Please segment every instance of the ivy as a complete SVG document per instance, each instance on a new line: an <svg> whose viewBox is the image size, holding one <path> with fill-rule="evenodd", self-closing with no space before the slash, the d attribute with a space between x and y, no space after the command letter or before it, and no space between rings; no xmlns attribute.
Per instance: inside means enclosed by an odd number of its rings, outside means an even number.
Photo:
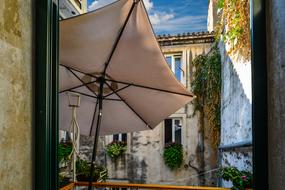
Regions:
<svg viewBox="0 0 285 190"><path fill-rule="evenodd" d="M229 53L234 53L234 52L238 53L244 57L244 58L249 59L251 54L250 31L250 4L249 0L218 0L217 3L219 18L220 18L216 28L216 38L219 39L222 35L222 40L230 45Z"/></svg>
<svg viewBox="0 0 285 190"><path fill-rule="evenodd" d="M204 115L206 119L212 134L213 145L217 146L219 142L220 126L221 126L220 119L221 85L221 59L220 54L218 49L215 45L208 55L199 55L194 59L193 64L195 71L193 75L193 80L191 83L193 93L198 97L193 100L194 109L193 116L198 112L200 113L200 122L202 123L204 120Z"/></svg>

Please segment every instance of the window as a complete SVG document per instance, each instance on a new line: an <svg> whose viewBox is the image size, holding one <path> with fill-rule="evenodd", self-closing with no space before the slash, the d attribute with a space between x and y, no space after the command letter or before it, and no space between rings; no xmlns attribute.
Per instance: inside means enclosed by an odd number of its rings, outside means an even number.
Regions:
<svg viewBox="0 0 285 190"><path fill-rule="evenodd" d="M172 143L172 142L179 143L181 144L182 124L182 119L178 118L173 118L169 119L165 119L164 123L165 137L165 144Z"/></svg>
<svg viewBox="0 0 285 190"><path fill-rule="evenodd" d="M127 142L127 134L125 133L121 134L117 134L113 135L113 141L120 141Z"/></svg>
<svg viewBox="0 0 285 190"><path fill-rule="evenodd" d="M169 66L175 75L177 79L177 80L181 81L182 79L183 74L182 65L182 60L181 55L167 55L166 58L166 60Z"/></svg>

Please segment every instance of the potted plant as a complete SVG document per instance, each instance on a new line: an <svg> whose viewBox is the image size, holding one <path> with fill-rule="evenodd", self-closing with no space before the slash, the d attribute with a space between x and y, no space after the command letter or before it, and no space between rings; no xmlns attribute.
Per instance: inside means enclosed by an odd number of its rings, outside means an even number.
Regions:
<svg viewBox="0 0 285 190"><path fill-rule="evenodd" d="M165 146L163 156L165 163L171 170L176 169L180 167L183 161L183 146L181 144L175 143L170 143Z"/></svg>
<svg viewBox="0 0 285 190"><path fill-rule="evenodd" d="M127 150L127 146L126 142L120 141L114 141L110 143L106 146L106 151L107 155L114 159L116 159L121 155Z"/></svg>
<svg viewBox="0 0 285 190"><path fill-rule="evenodd" d="M248 188L252 188L253 184L253 182L252 173L247 171L241 171L239 170L235 167L224 167L226 168L221 168L218 173L219 176L223 179L227 181L231 181L233 185L232 190L245 190Z"/></svg>
<svg viewBox="0 0 285 190"><path fill-rule="evenodd" d="M89 181L90 169L91 166L90 165L87 161L81 159L76 161L76 170L77 174L76 177L78 181ZM106 180L108 177L108 172L106 168L102 166L94 166L93 175L92 173L93 181L95 182L99 182L106 181Z"/></svg>

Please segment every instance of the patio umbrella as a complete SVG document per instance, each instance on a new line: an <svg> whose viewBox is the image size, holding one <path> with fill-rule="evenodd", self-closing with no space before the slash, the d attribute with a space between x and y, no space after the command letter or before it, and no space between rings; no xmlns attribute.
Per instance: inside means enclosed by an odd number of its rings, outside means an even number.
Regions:
<svg viewBox="0 0 285 190"><path fill-rule="evenodd" d="M120 0L92 12L68 19L60 21L60 128L63 130L69 130L70 123L72 114L72 110L69 106L67 92L74 92L80 94L81 98L81 104L78 109L77 120L80 126L80 133L86 135L95 135L94 146L92 157L92 167L96 154L96 147L99 134L103 135L132 132L152 129L170 115L192 100L194 96L178 81L167 64L164 56L156 39L145 8L143 2L139 0Z"/></svg>

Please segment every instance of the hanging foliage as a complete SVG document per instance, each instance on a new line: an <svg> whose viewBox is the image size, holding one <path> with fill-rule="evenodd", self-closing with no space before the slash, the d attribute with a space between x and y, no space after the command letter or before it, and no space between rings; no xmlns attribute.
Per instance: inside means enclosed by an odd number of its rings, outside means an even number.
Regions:
<svg viewBox="0 0 285 190"><path fill-rule="evenodd" d="M207 120L208 125L210 128L213 144L213 145L217 146L219 142L220 128L220 104L221 98L220 100L221 94L221 60L219 51L217 47L215 46L208 55L200 55L195 58L193 62L193 66L195 67L195 71L193 75L193 80L191 84L193 92L197 97L193 102L194 106L194 116L198 110L201 118L200 123L204 119L204 115Z"/></svg>
<svg viewBox="0 0 285 190"><path fill-rule="evenodd" d="M172 170L176 169L180 167L183 161L183 146L181 144L175 143L171 143L167 145L166 145L163 153L163 157L166 165Z"/></svg>
<svg viewBox="0 0 285 190"><path fill-rule="evenodd" d="M106 150L108 157L109 155L112 159L116 159L121 155L127 150L127 146L126 142L120 141L114 141L110 143L106 146Z"/></svg>
<svg viewBox="0 0 285 190"><path fill-rule="evenodd" d="M72 151L72 143L70 142L60 142L58 146L58 158L59 162L64 161L66 161L70 159L69 157Z"/></svg>
<svg viewBox="0 0 285 190"><path fill-rule="evenodd" d="M218 40L222 35L222 40L230 46L229 53L238 53L247 59L250 59L251 54L250 31L250 0L218 0L217 2L219 18L219 21L216 28L217 36L216 34Z"/></svg>

